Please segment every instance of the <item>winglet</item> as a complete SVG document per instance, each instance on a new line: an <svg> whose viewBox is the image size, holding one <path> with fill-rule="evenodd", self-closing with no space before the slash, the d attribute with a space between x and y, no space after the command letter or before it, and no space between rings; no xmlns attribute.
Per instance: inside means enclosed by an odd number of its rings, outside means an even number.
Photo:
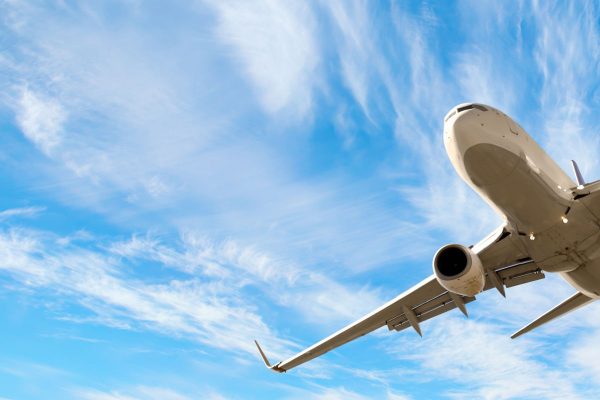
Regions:
<svg viewBox="0 0 600 400"><path fill-rule="evenodd" d="M286 372L286 370L282 368L279 367L279 363L275 365L271 366L271 365L265 354L261 348L257 340L254 340L254 341L261 356L267 368L280 373Z"/></svg>
<svg viewBox="0 0 600 400"><path fill-rule="evenodd" d="M585 185L585 181L584 180L577 164L574 160L571 160L573 170L576 177L578 188Z"/></svg>

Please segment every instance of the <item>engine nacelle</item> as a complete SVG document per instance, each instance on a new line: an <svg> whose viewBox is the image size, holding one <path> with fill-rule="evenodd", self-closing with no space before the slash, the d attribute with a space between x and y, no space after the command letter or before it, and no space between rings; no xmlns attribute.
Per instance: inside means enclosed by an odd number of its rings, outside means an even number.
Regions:
<svg viewBox="0 0 600 400"><path fill-rule="evenodd" d="M433 261L433 270L436 277L441 286L454 293L466 296L473 296L479 293L483 290L485 283L485 276L482 263L478 256L470 249L462 245L456 244L449 244L439 249L435 255Z"/></svg>

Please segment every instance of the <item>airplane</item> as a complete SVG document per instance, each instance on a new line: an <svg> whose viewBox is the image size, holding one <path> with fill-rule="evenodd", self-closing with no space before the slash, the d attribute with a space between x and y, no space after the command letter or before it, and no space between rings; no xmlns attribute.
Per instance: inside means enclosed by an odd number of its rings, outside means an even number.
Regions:
<svg viewBox="0 0 600 400"><path fill-rule="evenodd" d="M461 244L449 244L440 248L433 257L433 274L426 279L362 318L286 360L271 365L257 340L255 344L266 366L273 371L282 373L324 354L331 350L384 326L390 330L399 331L411 327L422 337L421 323L455 308L468 317L466 305L474 300L479 293L494 288L504 297L507 288L543 279L546 273L557 273L577 291L573 295L513 334L511 338L516 338L550 321L600 298L600 180L586 184L576 162L571 160L576 182L572 180L520 125L503 112L490 106L476 103L463 103L450 110L444 118L443 140L448 157L459 176L487 202L503 219L503 223L480 242L468 247Z"/></svg>

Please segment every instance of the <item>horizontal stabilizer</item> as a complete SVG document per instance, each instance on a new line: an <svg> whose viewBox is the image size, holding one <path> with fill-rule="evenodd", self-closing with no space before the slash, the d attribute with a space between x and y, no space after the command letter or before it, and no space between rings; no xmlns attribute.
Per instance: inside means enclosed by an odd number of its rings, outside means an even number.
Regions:
<svg viewBox="0 0 600 400"><path fill-rule="evenodd" d="M561 303L529 324L513 334L511 337L513 339L526 333L552 320L570 312L595 300L577 291L577 293Z"/></svg>

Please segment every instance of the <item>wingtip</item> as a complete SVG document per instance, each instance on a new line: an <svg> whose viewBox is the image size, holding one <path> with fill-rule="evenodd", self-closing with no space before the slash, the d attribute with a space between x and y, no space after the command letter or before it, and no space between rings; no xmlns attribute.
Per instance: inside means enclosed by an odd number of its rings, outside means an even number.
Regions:
<svg viewBox="0 0 600 400"><path fill-rule="evenodd" d="M259 344L257 340L255 338L254 342L267 368L271 368L271 367L270 363L262 349Z"/></svg>
<svg viewBox="0 0 600 400"><path fill-rule="evenodd" d="M254 341L257 348L263 360L266 367L271 370L277 372L282 373L287 371L279 366L280 363L279 363L275 365L271 365L268 359L259 344L257 340L255 339Z"/></svg>

